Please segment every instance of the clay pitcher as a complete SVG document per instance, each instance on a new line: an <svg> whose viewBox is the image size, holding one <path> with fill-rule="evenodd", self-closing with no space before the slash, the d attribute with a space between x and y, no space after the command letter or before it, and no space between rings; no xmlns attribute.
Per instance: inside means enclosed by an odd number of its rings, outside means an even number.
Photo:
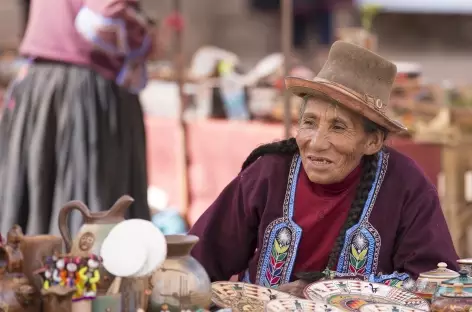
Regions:
<svg viewBox="0 0 472 312"><path fill-rule="evenodd" d="M66 204L60 211L58 220L59 224L59 229L64 241L67 252L74 256L86 257L92 254L100 255L100 249L104 240L114 226L125 219L125 213L134 200L129 196L126 195L119 198L111 208L107 211L92 213L85 204L79 201L72 201ZM75 239L72 239L68 223L68 216L74 210L78 210L82 215L84 222ZM108 288L113 278L109 273L101 269L101 280L98 286L98 294L104 294Z"/></svg>

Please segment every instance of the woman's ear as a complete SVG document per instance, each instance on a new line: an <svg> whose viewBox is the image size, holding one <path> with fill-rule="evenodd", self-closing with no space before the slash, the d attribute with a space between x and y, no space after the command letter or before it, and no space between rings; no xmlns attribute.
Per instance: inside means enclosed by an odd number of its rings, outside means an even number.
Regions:
<svg viewBox="0 0 472 312"><path fill-rule="evenodd" d="M367 138L364 150L364 154L367 155L373 155L380 151L383 146L385 138L384 139L384 134L380 131L374 131L376 132L369 133L367 134Z"/></svg>

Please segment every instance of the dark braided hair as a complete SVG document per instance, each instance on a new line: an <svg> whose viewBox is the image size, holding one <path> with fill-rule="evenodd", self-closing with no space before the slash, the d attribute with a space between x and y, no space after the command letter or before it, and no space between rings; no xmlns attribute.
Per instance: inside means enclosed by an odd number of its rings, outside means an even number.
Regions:
<svg viewBox="0 0 472 312"><path fill-rule="evenodd" d="M336 270L339 255L344 245L345 236L348 229L359 222L364 207L370 190L374 181L378 165L378 153L373 155L364 155L362 161L362 172L360 182L357 188L355 197L352 203L346 220L337 237L329 257L327 268L330 270ZM272 154L293 155L299 152L298 146L294 137L289 139L280 141L260 146L251 152L251 153L243 163L242 170L246 168L260 157L267 154ZM384 135L384 141L389 132L366 118L364 121L364 129L366 133L372 133L380 130ZM302 272L295 275L299 278L308 282L313 282L325 276L323 272Z"/></svg>

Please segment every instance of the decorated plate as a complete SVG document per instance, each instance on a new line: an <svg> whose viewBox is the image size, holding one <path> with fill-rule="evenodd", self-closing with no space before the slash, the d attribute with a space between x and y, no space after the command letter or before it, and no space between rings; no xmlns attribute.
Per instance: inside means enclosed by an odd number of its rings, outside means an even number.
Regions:
<svg viewBox="0 0 472 312"><path fill-rule="evenodd" d="M428 302L414 294L399 288L390 287L386 285L356 280L335 279L311 284L305 288L305 297L316 301L321 300L326 303L334 306L345 311L360 311L361 307L367 304L391 304L404 306L418 310L429 311L429 307Z"/></svg>
<svg viewBox="0 0 472 312"><path fill-rule="evenodd" d="M340 312L340 310L333 306L324 303L311 301L312 300L294 299L276 299L278 300L273 300L267 303L266 310L268 312L330 312Z"/></svg>
<svg viewBox="0 0 472 312"><path fill-rule="evenodd" d="M212 301L218 306L222 308L231 308L233 312L263 312L266 306L266 303L272 300L281 299L290 299L296 298L286 293L256 285L238 282L216 282L212 284Z"/></svg>
<svg viewBox="0 0 472 312"><path fill-rule="evenodd" d="M413 308L403 306L399 305L389 304L368 304L363 306L359 309L360 311L361 312L423 312L423 311Z"/></svg>

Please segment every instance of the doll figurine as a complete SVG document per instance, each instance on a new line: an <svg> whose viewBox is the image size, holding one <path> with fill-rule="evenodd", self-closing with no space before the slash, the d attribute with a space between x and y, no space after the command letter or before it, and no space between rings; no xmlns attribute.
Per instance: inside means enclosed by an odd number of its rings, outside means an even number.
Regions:
<svg viewBox="0 0 472 312"><path fill-rule="evenodd" d="M66 265L67 277L66 282L66 286L69 287L74 287L76 286L77 276L77 265L76 261L73 261L76 259L69 259L68 263Z"/></svg>
<svg viewBox="0 0 472 312"><path fill-rule="evenodd" d="M87 274L86 272L87 278L86 286L87 292L86 290L85 296L89 298L93 298L96 296L97 292L97 285L100 281L100 277L99 266L101 262L101 258L96 256L97 255L91 255L87 262Z"/></svg>
<svg viewBox="0 0 472 312"><path fill-rule="evenodd" d="M52 272L51 268L45 268L45 270L43 276L44 281L43 282L43 288L44 290L48 290L53 284L54 283L53 276L53 270Z"/></svg>
<svg viewBox="0 0 472 312"><path fill-rule="evenodd" d="M88 279L88 274L87 274L89 269L87 265L81 265L79 268L77 275L78 276L77 283L76 288L77 286L77 294L79 297L83 297L86 296L85 291L89 277Z"/></svg>
<svg viewBox="0 0 472 312"><path fill-rule="evenodd" d="M53 271L53 279L54 285L58 285L63 286L66 284L67 273L65 268L66 260L67 259L60 258L62 259L57 259L55 263L55 268Z"/></svg>

